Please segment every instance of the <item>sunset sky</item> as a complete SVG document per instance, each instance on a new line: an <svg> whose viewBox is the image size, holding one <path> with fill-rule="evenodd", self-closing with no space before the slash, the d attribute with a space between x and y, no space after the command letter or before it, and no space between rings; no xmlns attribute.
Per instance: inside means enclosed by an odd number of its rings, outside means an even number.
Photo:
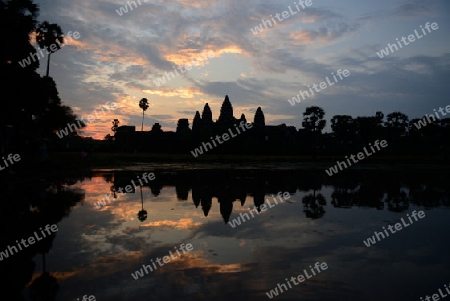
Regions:
<svg viewBox="0 0 450 301"><path fill-rule="evenodd" d="M55 79L63 103L73 108L77 115L86 115L108 102L117 102L120 107L88 125L83 134L97 138L111 134L111 120L117 117L122 125L134 125L140 130L142 112L137 103L145 96L151 103L144 120L144 130L149 130L155 122L160 122L164 131L175 130L178 118L188 118L190 127L196 110L201 112L205 103L210 103L214 120L218 118L222 100L228 93L237 119L243 112L248 121L252 121L257 107L261 106L266 118L266 124L275 125L284 123L301 128L302 112L309 106L319 106L325 110L328 130L330 117L337 114L360 115L373 115L379 110L386 114L399 110L413 119L449 104L450 80L450 0L381 0L377 1L353 0L313 0L311 5L255 35L251 30L261 22L289 10L297 11L294 1L190 0L164 1L160 0L140 1L132 11L124 0L55 0L39 0L41 11L38 19L60 25L64 33L79 31L80 39L72 41L51 57L50 75ZM319 84L339 69L349 69L350 76L293 106L287 101L302 91L308 91L308 85ZM376 54L388 44L412 34L416 30L423 35L421 28L428 22L436 22L439 28L382 59ZM177 66L191 63L194 58L197 66L157 87L154 81ZM46 56L41 62L39 73L44 74L47 61ZM129 12L120 16L116 11L126 4ZM209 52L214 57L207 57L201 52Z"/></svg>

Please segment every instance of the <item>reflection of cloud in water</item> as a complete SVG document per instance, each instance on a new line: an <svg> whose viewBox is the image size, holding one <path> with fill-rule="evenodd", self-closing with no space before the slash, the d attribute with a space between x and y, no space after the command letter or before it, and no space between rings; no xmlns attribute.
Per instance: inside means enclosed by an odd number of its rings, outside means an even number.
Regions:
<svg viewBox="0 0 450 301"><path fill-rule="evenodd" d="M180 229L192 229L201 225L201 223L199 222L194 222L193 219L189 218L183 218L178 221L166 220L151 222L149 222L141 224L141 227L168 227Z"/></svg>
<svg viewBox="0 0 450 301"><path fill-rule="evenodd" d="M56 278L57 280L58 278L58 282L63 281L76 276L83 273L83 270L74 270L76 271L59 272L61 271L50 272L51 276ZM32 278L29 283L30 284L36 279L42 275L42 272L38 271L40 272L34 272L32 276Z"/></svg>

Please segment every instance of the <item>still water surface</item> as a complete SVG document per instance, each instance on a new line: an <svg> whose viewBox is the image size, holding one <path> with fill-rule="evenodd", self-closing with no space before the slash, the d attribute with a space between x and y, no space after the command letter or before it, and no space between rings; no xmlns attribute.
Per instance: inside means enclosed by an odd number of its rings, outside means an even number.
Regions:
<svg viewBox="0 0 450 301"><path fill-rule="evenodd" d="M78 177L34 179L25 182L4 184L7 198L17 201L2 212L3 221L23 219L20 230L11 229L0 249L5 250L7 243L28 236L41 225L57 223L59 230L47 244L34 247L3 260L3 271L9 275L9 287L15 289L18 300L76 300L86 295L94 295L99 300L268 300L266 293L290 278L302 274L318 261L327 263L328 269L280 294L274 300L416 300L435 293L450 282L450 248L449 239L450 203L449 174L444 171L355 171L329 177L321 171L257 170L177 170L135 170L125 171L92 172ZM363 242L377 231L406 219L415 210L425 212L425 217L367 248ZM115 190L123 188L145 172L153 172L157 179L125 195L116 194L107 205L98 209L92 204ZM135 280L131 274L182 245L191 243L194 249ZM273 205L251 218L248 208L259 207L267 200ZM249 214L249 220L233 228L230 223L242 214ZM288 191L290 198L275 205L272 196Z"/></svg>

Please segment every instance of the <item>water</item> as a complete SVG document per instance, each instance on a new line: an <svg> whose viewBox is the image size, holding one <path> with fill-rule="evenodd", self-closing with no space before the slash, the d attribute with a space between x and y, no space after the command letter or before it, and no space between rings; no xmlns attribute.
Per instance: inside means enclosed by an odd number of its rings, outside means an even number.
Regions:
<svg viewBox="0 0 450 301"><path fill-rule="evenodd" d="M2 184L3 192L0 214L4 231L0 252L17 239L26 238L45 224L58 224L58 232L2 261L0 267L7 279L1 283L19 297L10 300L75 300L92 295L98 300L254 300L270 300L266 293L286 282L285 278L296 277L306 272L311 275L310 265L326 263L328 268L299 284L280 293L275 300L415 300L436 293L450 283L448 229L450 197L447 171L348 170L330 178L322 171L307 170L303 171L264 169L216 170L162 170L148 168L125 171L97 171L75 177L37 177L26 180L20 179ZM139 186L123 196L116 192L118 197L99 209L93 204L112 191L124 188L144 173L154 172L156 178L140 190ZM401 222L402 217L409 225L368 247L362 242L384 228ZM175 255L178 248L180 255L146 274L136 280L131 274L171 252ZM406 217L414 211L424 211L426 216L410 223ZM234 227L229 224L242 215L248 213L248 220ZM274 198L279 193L289 192L289 199L275 203ZM259 206L269 202L264 212L250 211L249 207ZM183 253L180 248L181 243L192 244L193 250Z"/></svg>

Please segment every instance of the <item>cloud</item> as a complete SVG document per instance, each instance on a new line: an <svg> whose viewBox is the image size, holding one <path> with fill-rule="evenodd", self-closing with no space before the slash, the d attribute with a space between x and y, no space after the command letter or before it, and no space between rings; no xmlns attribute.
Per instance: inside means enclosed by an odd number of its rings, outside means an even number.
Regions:
<svg viewBox="0 0 450 301"><path fill-rule="evenodd" d="M346 34L355 32L359 28L359 24L350 25L342 22L336 24L332 27L322 27L317 30L312 30L296 32L292 33L291 36L299 44L308 44L319 41L328 43L337 39L344 36Z"/></svg>
<svg viewBox="0 0 450 301"><path fill-rule="evenodd" d="M431 15L431 10L429 7L422 5L418 5L410 3L405 3L407 4L403 4L398 7L393 11L392 15L397 17L410 18L423 17L424 15L429 16Z"/></svg>

